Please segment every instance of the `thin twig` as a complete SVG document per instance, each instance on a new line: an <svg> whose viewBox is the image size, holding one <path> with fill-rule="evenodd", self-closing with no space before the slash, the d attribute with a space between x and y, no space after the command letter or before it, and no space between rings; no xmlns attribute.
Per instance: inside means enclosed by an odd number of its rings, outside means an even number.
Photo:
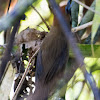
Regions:
<svg viewBox="0 0 100 100"><path fill-rule="evenodd" d="M1 84L4 76L7 69L7 66L6 66L8 62L10 59L11 49L12 51L14 39L18 26L20 22L20 19L15 25L12 32L10 36L10 39L8 43L7 47L5 51L5 53L2 59L2 62L0 68L0 84Z"/></svg>
<svg viewBox="0 0 100 100"><path fill-rule="evenodd" d="M50 29L50 27L49 26L41 15L36 8L32 5L31 6L38 14L47 27L48 29L49 31Z"/></svg>
<svg viewBox="0 0 100 100"><path fill-rule="evenodd" d="M92 9L88 6L84 4L78 0L72 0L79 4L83 6L85 8L99 15L100 15L100 12L96 11Z"/></svg>
<svg viewBox="0 0 100 100"><path fill-rule="evenodd" d="M72 32L76 32L86 28L92 26L93 22L92 20L91 22L89 22L85 24L81 25L77 27L72 28Z"/></svg>
<svg viewBox="0 0 100 100"><path fill-rule="evenodd" d="M13 97L12 100L16 100L18 94L21 88L26 76L27 75L30 68L30 64L32 60L37 54L39 52L40 48L39 48L30 59L26 69L18 85L16 89Z"/></svg>
<svg viewBox="0 0 100 100"><path fill-rule="evenodd" d="M39 27L44 31L45 31L40 25L36 25Z"/></svg>

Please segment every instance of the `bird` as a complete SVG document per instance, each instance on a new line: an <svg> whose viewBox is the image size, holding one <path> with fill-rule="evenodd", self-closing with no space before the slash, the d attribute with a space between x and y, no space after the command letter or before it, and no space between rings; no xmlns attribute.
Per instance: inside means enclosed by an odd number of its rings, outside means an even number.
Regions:
<svg viewBox="0 0 100 100"><path fill-rule="evenodd" d="M49 33L48 33L43 41L42 46L41 44L40 50L37 57L36 68L35 76L36 76L35 84L36 88L34 94L31 94L28 98L28 100L47 100L49 96L52 92L56 85L58 80L63 76L63 73L67 63L69 56L69 47L66 39L61 29L57 19L55 15L54 17L54 22L52 27L51 28ZM60 8L63 14L65 15L65 6L66 5L60 7ZM66 18L69 22L70 24L69 18L70 20L69 16L65 16L68 18Z"/></svg>

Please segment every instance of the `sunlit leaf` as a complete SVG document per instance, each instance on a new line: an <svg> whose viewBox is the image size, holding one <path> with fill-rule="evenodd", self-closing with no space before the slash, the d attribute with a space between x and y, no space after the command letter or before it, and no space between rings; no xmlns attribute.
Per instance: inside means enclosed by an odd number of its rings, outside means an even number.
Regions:
<svg viewBox="0 0 100 100"><path fill-rule="evenodd" d="M96 71L93 73L93 76L94 78L98 88L100 88L100 70Z"/></svg>

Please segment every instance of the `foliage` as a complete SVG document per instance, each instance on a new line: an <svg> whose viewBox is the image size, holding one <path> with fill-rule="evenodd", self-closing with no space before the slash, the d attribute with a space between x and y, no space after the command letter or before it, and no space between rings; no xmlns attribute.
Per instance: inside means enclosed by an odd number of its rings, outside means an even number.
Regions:
<svg viewBox="0 0 100 100"><path fill-rule="evenodd" d="M18 17L17 19L16 14L12 17L6 22L5 22L10 15L11 17L10 13L0 19L1 26L0 31L3 29L8 29L10 25L11 28L10 33L12 32L14 23L21 15L25 14L26 16L25 20L21 20L20 22L19 29L17 32L19 34L16 34L13 48L11 52L9 61L12 63L12 67L13 67L17 74L16 80L15 81L13 76L10 82L11 84L12 80L16 83L12 85L14 91L15 91L18 84L19 83L26 68L29 67L28 72L21 88L18 95L17 99L21 99L21 94L25 99L28 92L29 94L29 90L26 88L29 88L31 93L35 86L34 81L36 65L36 59L37 61L36 54L34 58L31 57L40 49L38 48L40 48L44 38L45 38L49 31L47 27L43 21L33 8L30 6L24 9L23 7L18 10L22 10L21 14L17 15ZM100 23L100 12L99 14L100 8L100 0L96 0L96 6L94 1L91 7L91 8L95 9L95 13L88 11L86 13L83 17L81 17L79 11L78 4L74 2L73 4L77 4L73 6L72 6L71 10L72 18L72 27L80 26L81 25L88 22L89 21L93 20L92 30L91 28L88 32L87 27L84 31L82 30L81 30L77 33L73 34L78 42L78 48L79 46L81 52L84 57L84 61L87 67L86 68L88 72L92 75L95 80L97 88L100 90L100 45L100 41L96 40L96 44L92 44L94 53L94 57L92 54L91 43L89 41L86 45L84 41L86 40L89 35L88 34L91 33L91 38L89 37L90 40L93 43L93 40L96 36L98 28ZM57 85L59 87L55 87L55 91L49 99L50 100L59 100L57 99L66 100L94 100L94 96L93 91L90 87L89 83L86 82L82 70L79 65L76 64L75 55L74 57L73 53L71 49L70 50L69 56L70 54L69 60L66 66L66 70L68 70L64 72L70 74L65 78L59 81ZM49 5L47 0L31 0L32 4L39 12L49 26L50 28L53 23L53 19L54 15L53 14L50 10L48 6ZM1 58L0 63L1 65L2 59L3 54L4 56L6 46L4 45L0 47L0 58ZM87 36L83 41L82 39L82 35L85 35L83 34L87 34ZM58 4L64 0L56 0ZM82 20L77 23L80 16ZM98 35L97 35L100 40L100 34ZM74 13L77 9L76 16L75 13ZM6 28L2 26L5 24ZM12 23L9 22L10 19ZM17 4L18 6L21 4ZM8 34L9 38L10 34ZM8 97L9 93L7 93ZM9 40L10 39L6 40L9 41ZM1 96L0 96L0 97L4 98ZM12 98L11 95L10 98ZM15 16L16 18L13 17ZM7 41L6 44L8 43ZM9 69L8 72L9 74ZM4 84L3 82L2 85Z"/></svg>

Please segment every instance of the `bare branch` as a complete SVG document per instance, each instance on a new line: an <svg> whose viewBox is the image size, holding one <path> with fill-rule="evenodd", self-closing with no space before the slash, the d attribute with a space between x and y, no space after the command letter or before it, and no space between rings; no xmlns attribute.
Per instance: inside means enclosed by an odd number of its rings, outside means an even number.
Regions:
<svg viewBox="0 0 100 100"><path fill-rule="evenodd" d="M52 8L53 12L55 15L59 22L59 24L62 30L64 35L65 35L66 39L70 46L76 58L77 63L81 68L84 74L85 78L89 83L91 87L94 94L94 98L95 96L96 100L100 100L99 91L97 87L96 86L95 82L92 80L94 80L91 74L88 73L85 67L87 66L84 64L84 59L81 53L76 44L76 40L74 39L71 31L69 27L67 22L63 16L58 5L56 4L55 0L48 0Z"/></svg>
<svg viewBox="0 0 100 100"><path fill-rule="evenodd" d="M88 6L84 4L78 0L72 0L74 1L81 5L85 8L99 15L100 15L100 13L99 12L94 10L95 9L92 9ZM95 0L94 1L95 3Z"/></svg>
<svg viewBox="0 0 100 100"><path fill-rule="evenodd" d="M27 75L30 68L30 64L32 60L37 54L39 52L40 48L39 48L30 59L26 69L18 85L16 89L13 97L12 100L16 100L18 94L22 86L26 76Z"/></svg>
<svg viewBox="0 0 100 100"><path fill-rule="evenodd" d="M49 26L41 15L36 8L32 5L31 6L38 14L47 27L48 29L49 31L50 29L50 27Z"/></svg>
<svg viewBox="0 0 100 100"><path fill-rule="evenodd" d="M72 28L72 32L76 32L86 28L92 26L93 22L92 20L91 22L89 22L85 24L81 25L77 27Z"/></svg>
<svg viewBox="0 0 100 100"><path fill-rule="evenodd" d="M85 24L86 23L92 21L95 13L90 11L91 10L88 10L82 19L79 25ZM86 29L82 29L84 30L80 30L78 33L79 37L81 37L84 33ZM95 0L94 1L91 5L90 8L95 9Z"/></svg>
<svg viewBox="0 0 100 100"><path fill-rule="evenodd" d="M2 62L0 68L0 84L1 84L4 76L7 69L7 66L6 66L9 60L10 60L10 56L13 45L14 39L18 26L20 22L19 20L15 25L11 34L10 39L8 43L7 47L5 51L4 57L2 58Z"/></svg>

